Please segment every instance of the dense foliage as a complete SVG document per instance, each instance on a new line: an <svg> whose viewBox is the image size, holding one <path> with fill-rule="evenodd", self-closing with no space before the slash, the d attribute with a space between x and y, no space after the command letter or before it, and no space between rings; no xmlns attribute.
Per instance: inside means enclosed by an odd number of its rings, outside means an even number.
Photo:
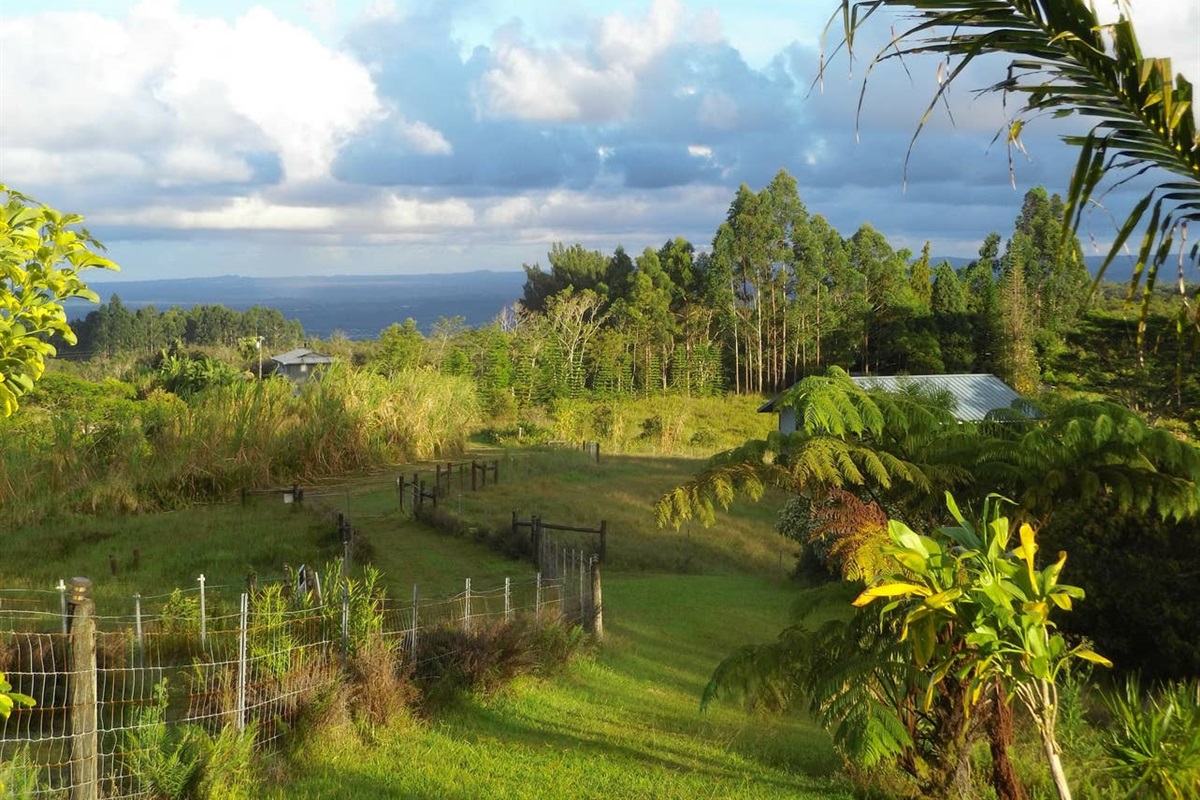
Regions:
<svg viewBox="0 0 1200 800"><path fill-rule="evenodd" d="M260 340L269 353L282 351L302 343L305 337L300 321L285 319L277 309L254 306L241 313L221 305L198 305L188 309L173 307L161 312L151 305L131 311L115 293L108 301L74 324L78 342L77 349L68 352L73 356L101 357L122 354L151 354L176 346L212 346L236 348L246 339Z"/></svg>
<svg viewBox="0 0 1200 800"><path fill-rule="evenodd" d="M74 335L61 303L68 298L98 299L79 277L81 271L91 268L117 269L116 264L98 254L103 248L81 225L83 217L58 212L0 184L0 415L9 416L16 410L20 396L31 390L44 371L46 357L55 355L57 349L47 340L55 334L69 344L74 342Z"/></svg>

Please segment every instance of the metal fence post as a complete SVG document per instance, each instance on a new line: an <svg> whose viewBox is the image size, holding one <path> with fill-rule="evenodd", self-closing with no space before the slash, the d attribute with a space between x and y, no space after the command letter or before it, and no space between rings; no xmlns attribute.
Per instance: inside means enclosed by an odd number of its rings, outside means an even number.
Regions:
<svg viewBox="0 0 1200 800"><path fill-rule="evenodd" d="M67 587L65 581L60 579L57 588L60 593L60 599L62 623L62 632L65 637L69 633L69 617L67 599Z"/></svg>
<svg viewBox="0 0 1200 800"><path fill-rule="evenodd" d="M542 574L539 570L536 574L535 585L536 585L535 594L535 621L540 625L541 617L542 593Z"/></svg>
<svg viewBox="0 0 1200 800"><path fill-rule="evenodd" d="M414 654L414 661L418 642L419 614L419 594L418 585L414 583L412 594L412 626L410 652Z"/></svg>
<svg viewBox="0 0 1200 800"><path fill-rule="evenodd" d="M95 605L91 597L91 580L77 576L70 583L71 626L70 637L72 679L70 685L71 725L71 779L70 800L94 800L98 799L99 762L97 754L98 736Z"/></svg>
<svg viewBox="0 0 1200 800"><path fill-rule="evenodd" d="M207 620L206 617L206 589L205 591L206 577L202 572L198 577L199 587L200 609L200 640L202 649L206 647Z"/></svg>
<svg viewBox="0 0 1200 800"><path fill-rule="evenodd" d="M466 577L465 582L464 609L463 626L465 632L471 633L471 579Z"/></svg>
<svg viewBox="0 0 1200 800"><path fill-rule="evenodd" d="M239 623L238 687L237 698L236 720L237 730L242 732L245 728L246 708L247 655L248 606L249 594L244 592L241 596L241 605Z"/></svg>
<svg viewBox="0 0 1200 800"><path fill-rule="evenodd" d="M579 584L579 612L581 623L585 614L584 602L585 594L584 555L583 550L577 551L577 565Z"/></svg>
<svg viewBox="0 0 1200 800"><path fill-rule="evenodd" d="M504 598L505 606L504 617L506 621L510 619L511 615L511 579L507 576L505 579L505 591Z"/></svg>
<svg viewBox="0 0 1200 800"><path fill-rule="evenodd" d="M591 631L597 639L603 638L603 617L600 561L594 557L590 560L591 584L591 626Z"/></svg>
<svg viewBox="0 0 1200 800"><path fill-rule="evenodd" d="M144 649L141 605L141 597L140 593L135 593L135 621L136 639L140 658L144 659Z"/></svg>
<svg viewBox="0 0 1200 800"><path fill-rule="evenodd" d="M342 654L344 660L348 657L349 617L349 598L348 585L343 582L342 589L342 625L341 629L342 635Z"/></svg>

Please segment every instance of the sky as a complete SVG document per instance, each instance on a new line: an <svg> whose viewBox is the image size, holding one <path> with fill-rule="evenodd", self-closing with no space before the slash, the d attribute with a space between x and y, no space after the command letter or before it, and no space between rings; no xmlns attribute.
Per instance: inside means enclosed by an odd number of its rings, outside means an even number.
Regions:
<svg viewBox="0 0 1200 800"><path fill-rule="evenodd" d="M887 35L886 24L869 29L855 62L836 57L822 86L814 87L823 30L837 0L756 1L480 0L92 0L0 1L0 181L61 210L81 213L128 279L511 270L540 261L556 240L611 252L619 243L634 254L680 235L706 250L740 183L761 189L781 167L795 176L809 213L822 214L846 236L868 221L898 246L918 250L928 240L938 256L971 256L989 231L1009 232L1026 189L1037 184L1062 193L1076 155L1057 140L1063 123L1038 119L1023 135L1028 156L1016 155L1014 189L1005 145L992 139L1006 124L999 98L970 91L1001 79L1006 61L977 65L954 85L950 117L936 113L903 166L915 127L938 82L938 64L932 60L884 63L871 74L859 119L855 117L867 56ZM1192 0L1133 0L1133 17L1145 54L1172 56L1174 68L1200 86L1200 4ZM1085 220L1085 244L1112 241L1112 215L1102 209ZM1129 200L1119 192L1105 201L1114 214Z"/></svg>

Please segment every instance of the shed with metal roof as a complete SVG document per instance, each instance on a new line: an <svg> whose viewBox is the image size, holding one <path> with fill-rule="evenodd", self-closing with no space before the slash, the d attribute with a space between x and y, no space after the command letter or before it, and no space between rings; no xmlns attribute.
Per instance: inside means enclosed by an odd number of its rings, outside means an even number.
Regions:
<svg viewBox="0 0 1200 800"><path fill-rule="evenodd" d="M993 411L1012 408L1023 400L1022 396L996 376L991 374L949 374L947 375L851 376L851 380L865 390L901 391L909 387L915 387L935 393L948 393L954 400L953 414L961 421L982 421ZM795 409L779 408L779 431L785 433L796 431ZM776 397L759 408L760 413L776 411Z"/></svg>
<svg viewBox="0 0 1200 800"><path fill-rule="evenodd" d="M301 347L275 356L271 359L275 364L275 372L287 377L297 384L303 383L309 380L322 369L333 363L332 357L318 353L308 348Z"/></svg>

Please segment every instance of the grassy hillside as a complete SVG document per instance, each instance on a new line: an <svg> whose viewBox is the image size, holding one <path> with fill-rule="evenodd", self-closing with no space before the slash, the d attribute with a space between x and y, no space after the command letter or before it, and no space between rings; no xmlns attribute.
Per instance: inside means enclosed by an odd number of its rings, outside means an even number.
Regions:
<svg viewBox="0 0 1200 800"><path fill-rule="evenodd" d="M650 509L659 493L685 479L702 463L697 459L607 455L596 465L575 450L496 450L472 455L500 461L500 483L476 493L454 489L442 504L480 527L507 527L511 513L585 525L608 519L610 561L603 570L607 639L556 678L523 678L497 696L469 696L428 720L412 720L370 732L346 724L320 730L274 775L267 792L278 798L507 797L848 797L836 778L837 760L825 734L805 718L755 716L727 706L700 713L699 693L719 658L740 644L772 638L786 622L799 591L785 579L794 555L770 527L782 497L740 509L711 529L657 530ZM246 503L195 507L181 512L112 518L64 516L51 525L20 528L6 539L0 586L49 588L60 579L82 574L94 579L99 612L129 613L135 591L147 596L194 584L198 573L235 594L250 570L265 580L279 577L285 564L315 563L337 556L341 546L327 515L336 509L350 516L394 595L405 597L415 582L426 597L452 594L469 575L481 587L528 575L532 567L502 557L471 540L434 531L399 511L392 472L307 489L309 511L284 504L278 496L253 497ZM109 575L109 554L118 560L117 576ZM133 549L140 550L140 566L132 567Z"/></svg>

